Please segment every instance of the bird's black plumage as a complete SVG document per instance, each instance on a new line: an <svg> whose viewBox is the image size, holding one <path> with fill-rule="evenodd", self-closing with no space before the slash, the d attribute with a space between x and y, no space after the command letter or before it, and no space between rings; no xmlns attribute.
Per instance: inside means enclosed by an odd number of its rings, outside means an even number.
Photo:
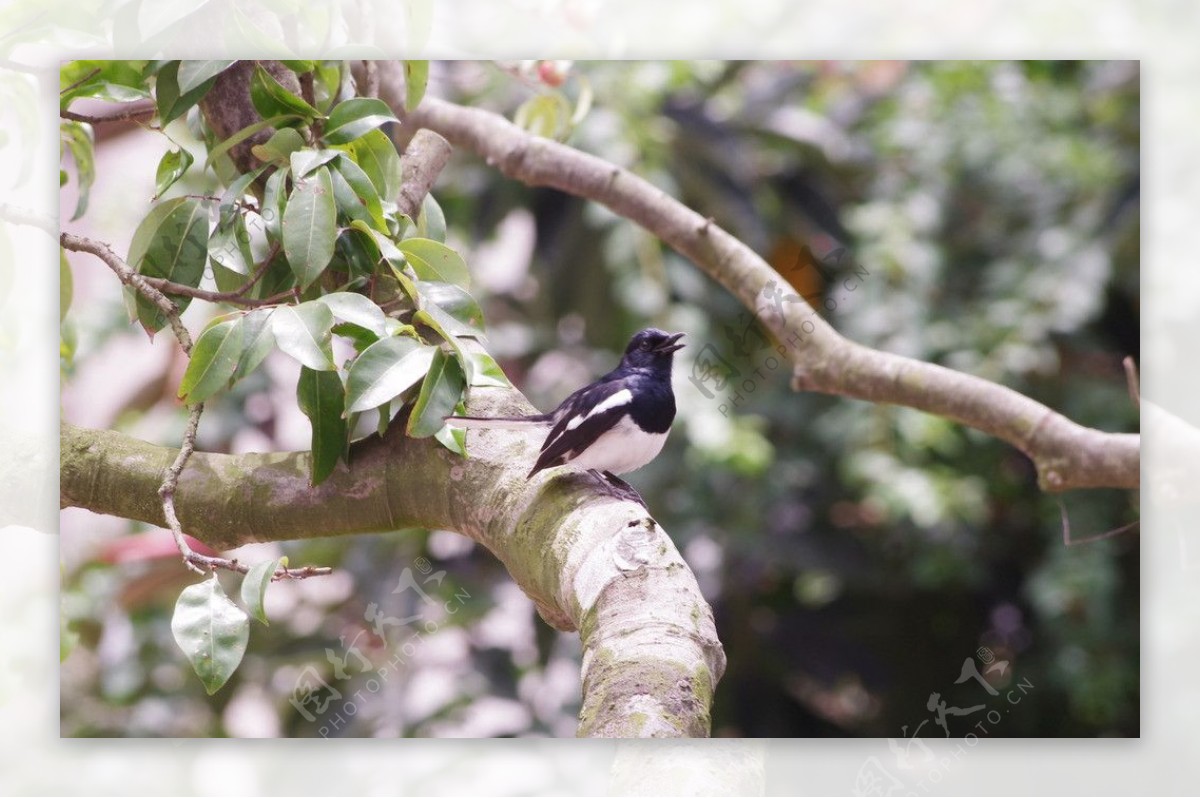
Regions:
<svg viewBox="0 0 1200 798"><path fill-rule="evenodd" d="M533 425L551 426L528 477L544 469L569 463L610 474L626 473L646 464L658 454L674 419L676 408L671 383L673 354L684 345L677 343L683 333L671 334L651 327L638 333L631 340L617 368L567 397L553 412L536 416L491 418L469 417L448 417L447 423L470 428L519 427Z"/></svg>

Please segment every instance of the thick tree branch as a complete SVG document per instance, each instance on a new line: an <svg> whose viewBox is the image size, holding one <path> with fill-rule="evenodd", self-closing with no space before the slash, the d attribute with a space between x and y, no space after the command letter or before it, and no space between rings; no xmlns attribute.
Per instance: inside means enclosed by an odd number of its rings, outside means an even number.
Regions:
<svg viewBox="0 0 1200 798"><path fill-rule="evenodd" d="M420 210L424 199L449 159L452 149L445 138L429 130L420 130L409 142L401 158L401 172L404 179L396 203L400 211L415 220Z"/></svg>
<svg viewBox="0 0 1200 798"><path fill-rule="evenodd" d="M502 430L471 432L465 460L428 439L408 439L397 422L385 438L373 436L353 445L350 470L341 464L320 487L309 487L310 452L228 455L195 452L180 475L175 505L181 524L195 537L221 550L250 542L385 531L414 526L456 530L492 550L554 628L580 631L584 652L584 704L578 733L588 736L707 736L712 692L724 670L725 660L710 610L672 541L639 504L612 496L597 479L580 472L547 473L527 481L524 474L540 443L536 434ZM63 425L61 447L61 504L163 525L163 505L155 494L177 453L118 433ZM475 389L470 411L487 415L533 412L526 400L513 390Z"/></svg>
<svg viewBox="0 0 1200 798"><path fill-rule="evenodd" d="M864 347L842 337L805 303L782 303L778 308L770 301L772 289L788 283L745 244L643 179L608 162L559 143L531 135L496 114L426 97L418 108L406 116L406 124L438 131L455 145L473 151L505 175L530 185L548 186L598 202L649 230L726 287L759 317L775 338L780 352L793 363L793 388L912 407L972 426L1009 442L1034 460L1042 489L1053 491L1094 487L1138 488L1141 438L1135 434L1108 433L1080 426L1055 411L1007 387L932 364ZM390 63L380 65L380 95L398 113L403 113L403 69Z"/></svg>

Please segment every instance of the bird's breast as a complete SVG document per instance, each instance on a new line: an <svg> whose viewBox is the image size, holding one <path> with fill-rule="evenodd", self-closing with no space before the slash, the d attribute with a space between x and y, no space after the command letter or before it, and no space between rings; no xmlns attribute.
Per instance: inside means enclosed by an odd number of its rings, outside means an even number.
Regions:
<svg viewBox="0 0 1200 798"><path fill-rule="evenodd" d="M607 471L619 475L641 468L655 458L663 448L670 428L662 432L650 432L643 430L631 417L626 416L620 422L597 438L595 442L570 460L571 464L580 468Z"/></svg>

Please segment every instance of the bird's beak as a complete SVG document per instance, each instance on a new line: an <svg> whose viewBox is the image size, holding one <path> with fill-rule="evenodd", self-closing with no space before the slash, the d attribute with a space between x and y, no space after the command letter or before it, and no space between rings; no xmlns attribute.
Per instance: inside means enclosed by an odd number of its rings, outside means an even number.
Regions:
<svg viewBox="0 0 1200 798"><path fill-rule="evenodd" d="M664 353L672 353L686 346L681 343L676 343L686 334L681 332L672 335L661 343L656 349L657 352Z"/></svg>

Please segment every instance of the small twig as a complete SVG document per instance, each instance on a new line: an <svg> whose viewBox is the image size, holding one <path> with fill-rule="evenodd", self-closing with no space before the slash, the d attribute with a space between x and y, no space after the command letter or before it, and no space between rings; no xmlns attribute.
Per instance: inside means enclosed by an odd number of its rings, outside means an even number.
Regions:
<svg viewBox="0 0 1200 798"><path fill-rule="evenodd" d="M177 306L146 278L135 272L105 244L63 232L59 241L65 249L93 253L108 265L123 283L132 286L165 314L183 351L189 355L192 349L191 336L180 320ZM189 407L189 418L180 449L173 463L168 470L158 491L162 504L164 517L186 566L197 573L206 573L195 561L197 554L187 543L175 510L174 496L180 474L193 451L200 417L203 411L203 402Z"/></svg>
<svg viewBox="0 0 1200 798"><path fill-rule="evenodd" d="M244 296L252 287L260 281L280 249L280 244L276 242L247 282L234 291L222 292L215 292L173 282L162 278L142 277L147 283L165 294L196 298L211 302L222 302L252 307L274 305L284 298L293 295L291 290L286 291L264 299L252 299Z"/></svg>
<svg viewBox="0 0 1200 798"><path fill-rule="evenodd" d="M153 101L145 100L131 103L97 114L84 114L65 109L60 112L60 117L68 120L87 123L95 125L129 120L144 116L153 115L156 109Z"/></svg>
<svg viewBox="0 0 1200 798"><path fill-rule="evenodd" d="M250 567L235 559L208 556L190 550L185 559L190 568L201 573L222 569L244 574L249 573ZM332 573L332 568L327 566L305 566L298 568L277 568L272 577L272 581L279 581L285 579L299 580L314 576L320 576Z"/></svg>
<svg viewBox="0 0 1200 798"><path fill-rule="evenodd" d="M149 282L150 278L146 278L133 270L104 243L64 232L60 236L60 244L64 249L92 254L99 258L115 272L122 283L131 286L159 309L168 319L174 333L185 353L190 355L192 343L189 333L179 318L178 309L170 299L160 290Z"/></svg>
<svg viewBox="0 0 1200 798"><path fill-rule="evenodd" d="M1140 408L1140 386L1137 366L1132 356L1127 356L1123 361L1124 368L1126 373L1129 391L1131 399L1136 407Z"/></svg>
<svg viewBox="0 0 1200 798"><path fill-rule="evenodd" d="M1064 546L1071 546L1098 541L1114 537L1138 525L1141 520L1136 520L1124 526L1101 533L1078 539L1072 539L1069 520L1065 503L1060 495L1058 501L1060 507Z"/></svg>
<svg viewBox="0 0 1200 798"><path fill-rule="evenodd" d="M203 402L191 406L188 422L183 438L181 447L174 461L170 467L158 491L163 507L164 517L183 558L185 565L195 572L203 574L205 570L195 563L195 559L202 556L192 550L184 537L175 509L174 496L180 474L194 450L195 441L199 420L203 410Z"/></svg>
<svg viewBox="0 0 1200 798"><path fill-rule="evenodd" d="M203 402L190 406L189 419L178 454L169 469L158 491L163 506L164 516L185 564L192 571L203 574L220 568L246 574L250 568L234 559L210 556L198 553L188 545L175 510L175 495L180 475L194 451L199 420L203 411ZM279 568L273 573L272 582L284 579L300 579L332 573L331 567L305 566L300 568Z"/></svg>
<svg viewBox="0 0 1200 798"><path fill-rule="evenodd" d="M247 283L242 286L232 293L236 296L242 296L262 279L270 265L280 250L281 244L277 241L271 247L261 264L259 264Z"/></svg>
<svg viewBox="0 0 1200 798"><path fill-rule="evenodd" d="M81 85L102 72L99 68L95 68L73 83L64 88L60 92L60 97L65 94Z"/></svg>

